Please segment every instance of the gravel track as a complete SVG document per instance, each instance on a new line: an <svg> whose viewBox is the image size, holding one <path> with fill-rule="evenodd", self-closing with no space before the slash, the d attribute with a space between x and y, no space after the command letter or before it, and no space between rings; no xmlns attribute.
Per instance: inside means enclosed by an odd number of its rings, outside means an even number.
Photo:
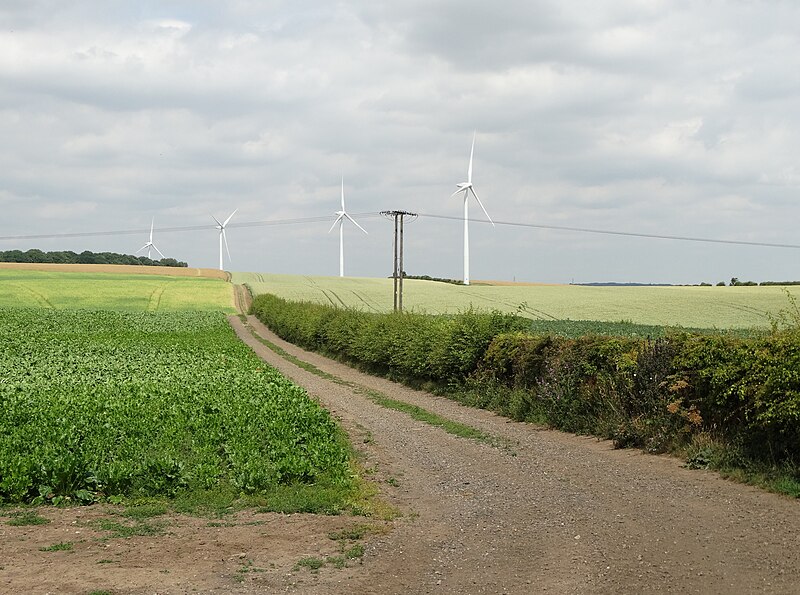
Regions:
<svg viewBox="0 0 800 595"><path fill-rule="evenodd" d="M673 458L612 449L609 443L565 434L517 422L358 372L337 362L284 342L250 315L246 325L273 344L328 373L481 430L514 445L507 449L453 436L398 412L380 407L351 388L319 377L285 360L256 340L239 318L230 317L236 333L266 361L299 384L329 409L352 436L366 436L367 466L378 470L377 476L390 479L384 495L406 513L389 535L371 538L360 571L347 575L331 575L315 585L303 585L306 593L800 593L800 502L720 479L712 472L686 470Z"/></svg>

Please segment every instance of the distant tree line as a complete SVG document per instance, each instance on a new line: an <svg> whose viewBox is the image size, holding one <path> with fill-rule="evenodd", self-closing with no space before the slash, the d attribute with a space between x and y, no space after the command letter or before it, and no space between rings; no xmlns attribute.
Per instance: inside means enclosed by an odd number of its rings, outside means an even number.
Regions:
<svg viewBox="0 0 800 595"><path fill-rule="evenodd" d="M682 284L654 283L639 283L631 282L627 283L617 282L607 282L575 283L574 282L569 285L589 286L632 287L689 287L694 286L707 287L711 287L712 283L702 282L694 285ZM783 286L800 285L800 281L765 281L761 282L747 281L742 281L735 277L733 277L728 284L724 280L715 284L719 287L728 286Z"/></svg>
<svg viewBox="0 0 800 595"><path fill-rule="evenodd" d="M433 277L426 275L410 275L403 271L402 270L402 275L403 279L411 279L433 281L446 283L458 285L463 285L463 281L454 279L445 278ZM393 279L393 276L388 277Z"/></svg>
<svg viewBox="0 0 800 595"><path fill-rule="evenodd" d="M628 282L589 282L585 283L570 283L570 285L597 287L666 287L675 286L674 284L662 283L650 283ZM708 284L700 283L701 286Z"/></svg>
<svg viewBox="0 0 800 595"><path fill-rule="evenodd" d="M78 254L72 251L62 251L44 252L38 249L31 249L24 252L19 250L0 251L0 262L29 263L72 264L102 264L159 266L174 267L187 267L188 263L178 261L172 258L164 258L160 260L152 260L144 256L137 256L107 252L97 253L85 251Z"/></svg>
<svg viewBox="0 0 800 595"><path fill-rule="evenodd" d="M779 286L796 285L800 285L800 281L763 281L759 283L752 281L740 281L738 278L734 277L730 281L729 286ZM724 285L724 282L721 282L717 285Z"/></svg>

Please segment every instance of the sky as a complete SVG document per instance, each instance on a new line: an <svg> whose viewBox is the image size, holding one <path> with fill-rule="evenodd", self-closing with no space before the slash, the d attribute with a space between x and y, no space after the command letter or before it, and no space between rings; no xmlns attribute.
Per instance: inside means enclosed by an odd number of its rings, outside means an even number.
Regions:
<svg viewBox="0 0 800 595"><path fill-rule="evenodd" d="M405 227L406 274L458 278L463 275L463 200L449 195L466 179L471 143L475 133L473 184L494 221L647 234L800 245L800 4L792 0L580 0L564 2L546 0L264 1L103 1L2 0L0 16L0 249L135 252L147 241L151 221L155 220L154 244L166 255L199 267L218 267L219 243L212 215L223 221L236 208L227 231L231 257L227 270L337 276L339 267L339 233L328 231L339 207L342 177L348 211L369 233L345 226L346 275L389 276L392 270L392 224L376 213L397 208L421 214ZM471 278L557 283L601 281L671 283L800 279L800 249L678 241L488 223L475 201L469 204ZM136 232L76 237L21 239L17 236L108 232Z"/></svg>

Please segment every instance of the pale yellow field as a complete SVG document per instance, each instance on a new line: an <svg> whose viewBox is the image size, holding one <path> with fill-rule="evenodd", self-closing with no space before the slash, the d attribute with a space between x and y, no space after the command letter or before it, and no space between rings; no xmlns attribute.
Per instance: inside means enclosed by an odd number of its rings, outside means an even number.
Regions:
<svg viewBox="0 0 800 595"><path fill-rule="evenodd" d="M222 279L194 275L186 276L146 274L137 269L146 268L160 272L167 267L143 267L116 265L124 269L135 269L129 275L101 271L105 265L60 265L74 269L60 268L57 272L17 267L0 267L0 307L39 307L59 309L75 309L140 311L171 310L218 310L234 314L232 285ZM93 266L92 272L80 272L82 266ZM175 269L186 271L191 269Z"/></svg>
<svg viewBox="0 0 800 595"><path fill-rule="evenodd" d="M229 273L217 269L182 267L143 266L123 265L75 264L29 263L12 263L0 262L0 269L27 270L48 272L93 273L137 274L188 277L200 277L229 280Z"/></svg>
<svg viewBox="0 0 800 595"><path fill-rule="evenodd" d="M790 306L784 289L779 287L601 287L554 285L472 285L467 287L429 281L405 280L404 304L406 309L430 313L452 313L472 307L519 313L530 318L611 321L630 321L635 323L705 328L744 328L769 325L768 313L775 313ZM254 294L270 293L289 299L348 306L374 311L391 311L393 297L391 279L318 277L256 273L232 273L232 282L248 284ZM800 287L787 288L795 295L800 295Z"/></svg>

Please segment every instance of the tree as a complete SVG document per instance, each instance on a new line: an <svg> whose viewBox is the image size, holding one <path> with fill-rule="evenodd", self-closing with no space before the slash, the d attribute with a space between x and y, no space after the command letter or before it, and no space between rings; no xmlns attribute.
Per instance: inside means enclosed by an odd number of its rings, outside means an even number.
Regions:
<svg viewBox="0 0 800 595"><path fill-rule="evenodd" d="M187 267L188 263L169 258L158 260L151 260L143 256L139 257L132 255L121 254L109 252L95 253L87 250L79 254L71 251L64 251L44 252L38 249L32 249L25 252L18 250L0 251L0 262L33 263L85 264L115 264L136 265L145 264L155 266Z"/></svg>

